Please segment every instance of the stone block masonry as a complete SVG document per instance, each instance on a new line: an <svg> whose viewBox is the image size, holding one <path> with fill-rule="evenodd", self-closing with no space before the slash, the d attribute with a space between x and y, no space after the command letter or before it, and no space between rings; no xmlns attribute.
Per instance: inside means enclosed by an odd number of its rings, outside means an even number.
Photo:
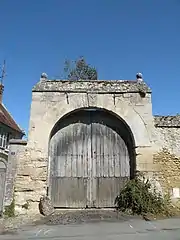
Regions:
<svg viewBox="0 0 180 240"><path fill-rule="evenodd" d="M180 157L177 157L176 155L169 152L168 149L164 148L163 150L159 152L154 155L154 162L159 164L159 170L157 175L156 176L162 187L164 193L169 195L169 194L173 197L180 198L180 173L179 175L180 169ZM174 189L179 189L179 196L173 196Z"/></svg>
<svg viewBox="0 0 180 240"><path fill-rule="evenodd" d="M29 213L34 212L34 207L36 213L38 211L37 204L41 196L46 195L46 190L47 168L47 162L40 161L43 159L38 159L34 162L31 156L31 149L28 148L26 141L22 140L11 140L10 145L8 163L8 169L6 179L6 187L4 203L5 207L9 206L14 199L15 203L15 211L16 215Z"/></svg>
<svg viewBox="0 0 180 240"><path fill-rule="evenodd" d="M180 197L180 115L175 115L177 116L155 116L155 127L156 139L156 143L159 147L159 149L158 153L154 154L154 163L157 163L159 166L159 171L157 175L156 173L156 177L160 183L163 189L166 194L170 194L173 198L179 199Z"/></svg>
<svg viewBox="0 0 180 240"><path fill-rule="evenodd" d="M155 128L156 142L161 148L165 148L168 149L169 152L174 154L178 156L180 156L180 115L175 115L177 116L155 116L154 118L155 124Z"/></svg>

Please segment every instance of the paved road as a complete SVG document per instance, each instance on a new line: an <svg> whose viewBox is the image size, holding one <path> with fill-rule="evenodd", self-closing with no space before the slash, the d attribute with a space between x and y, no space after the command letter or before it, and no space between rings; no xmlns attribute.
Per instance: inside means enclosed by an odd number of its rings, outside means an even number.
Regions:
<svg viewBox="0 0 180 240"><path fill-rule="evenodd" d="M173 219L161 220L154 222L148 222L141 220L137 220L133 219L123 222L105 222L89 223L69 225L54 225L52 226L42 225L31 227L27 227L18 231L14 234L10 234L0 235L0 239L7 240L35 239L42 240L40 239L63 240L111 240L142 240L153 239L162 240L180 240L180 219Z"/></svg>

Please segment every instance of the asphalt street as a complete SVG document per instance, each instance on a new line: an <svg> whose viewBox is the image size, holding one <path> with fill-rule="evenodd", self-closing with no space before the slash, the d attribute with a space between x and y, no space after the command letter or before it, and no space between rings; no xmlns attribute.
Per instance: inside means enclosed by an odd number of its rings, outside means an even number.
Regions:
<svg viewBox="0 0 180 240"><path fill-rule="evenodd" d="M30 239L35 239L42 240L40 239L63 240L102 240L119 240L123 239L130 240L142 239L146 240L147 239L180 240L180 219L170 219L154 221L146 221L138 219L127 220L129 221L119 222L101 222L87 223L68 225L46 225L30 226L8 234L4 234L0 235L0 239L6 240L6 239L10 240Z"/></svg>

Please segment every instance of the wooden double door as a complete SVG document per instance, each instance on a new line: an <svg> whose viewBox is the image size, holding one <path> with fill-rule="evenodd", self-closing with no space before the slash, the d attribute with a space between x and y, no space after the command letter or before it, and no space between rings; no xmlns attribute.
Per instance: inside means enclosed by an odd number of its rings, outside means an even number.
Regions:
<svg viewBox="0 0 180 240"><path fill-rule="evenodd" d="M89 110L90 111L83 111L71 115L60 124L59 129L51 139L50 142L50 183L49 190L54 207L81 208L87 207L92 208L113 207L115 198L126 181L130 176L130 161L127 147L120 134L121 131L118 128L111 117L102 112Z"/></svg>

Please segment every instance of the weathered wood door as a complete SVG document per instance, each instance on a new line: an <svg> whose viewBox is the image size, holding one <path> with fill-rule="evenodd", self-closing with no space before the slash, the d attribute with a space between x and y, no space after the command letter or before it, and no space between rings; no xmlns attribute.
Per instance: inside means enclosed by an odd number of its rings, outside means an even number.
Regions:
<svg viewBox="0 0 180 240"><path fill-rule="evenodd" d="M107 117L103 119L100 114L93 114L91 122L92 122L92 167L92 175L93 187L92 191L93 199L93 206L98 207L113 207L115 198L119 193L124 184L130 176L130 167L129 160L130 162L128 151L125 143L116 129L113 125L112 119Z"/></svg>
<svg viewBox="0 0 180 240"><path fill-rule="evenodd" d="M72 115L66 122L61 124L60 130L53 136L50 142L51 173L50 189L52 201L55 207L69 207L73 208L90 207L113 207L115 198L119 192L125 181L129 178L130 172L129 161L129 157L126 145L124 141L116 130L116 127L113 127L113 121L105 115L100 114L98 111L82 111L81 113Z"/></svg>
<svg viewBox="0 0 180 240"><path fill-rule="evenodd" d="M0 217L3 211L3 202L4 196L5 184L6 170L6 166L3 161L0 160Z"/></svg>

